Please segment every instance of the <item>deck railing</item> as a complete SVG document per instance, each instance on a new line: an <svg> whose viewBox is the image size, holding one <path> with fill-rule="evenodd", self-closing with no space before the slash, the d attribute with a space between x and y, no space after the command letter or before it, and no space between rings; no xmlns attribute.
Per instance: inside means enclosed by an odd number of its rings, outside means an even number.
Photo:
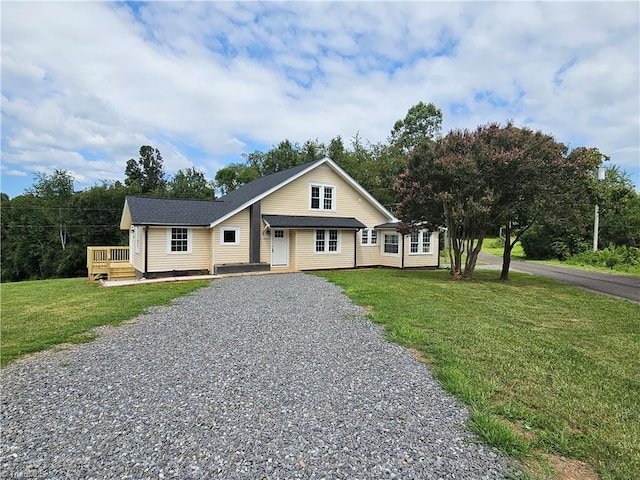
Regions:
<svg viewBox="0 0 640 480"><path fill-rule="evenodd" d="M99 275L106 275L109 280L112 267L119 265L123 266L130 263L130 251L128 246L107 246L103 247L89 246L87 249L87 266L89 279L92 283Z"/></svg>

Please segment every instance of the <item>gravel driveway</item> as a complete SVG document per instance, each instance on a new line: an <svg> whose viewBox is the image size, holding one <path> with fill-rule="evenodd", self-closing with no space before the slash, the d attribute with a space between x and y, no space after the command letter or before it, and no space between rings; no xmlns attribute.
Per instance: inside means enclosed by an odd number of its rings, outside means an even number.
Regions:
<svg viewBox="0 0 640 480"><path fill-rule="evenodd" d="M162 478L289 479L294 478L359 479L385 478L456 479L499 479L509 470L504 459L476 442L465 426L467 413L437 385L428 369L404 349L384 341L381 328L371 323L336 287L322 279L302 274L223 278L170 306L153 309L132 324L106 329L96 341L61 351L49 351L12 365L2 372L0 478Z"/></svg>

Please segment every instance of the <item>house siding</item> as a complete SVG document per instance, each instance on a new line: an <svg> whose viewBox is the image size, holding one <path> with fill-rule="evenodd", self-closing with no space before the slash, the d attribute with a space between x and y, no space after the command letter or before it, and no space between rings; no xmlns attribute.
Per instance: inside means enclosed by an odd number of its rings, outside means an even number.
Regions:
<svg viewBox="0 0 640 480"><path fill-rule="evenodd" d="M344 180L329 166L321 165L263 199L261 203L262 214L305 216L344 217L354 217L370 228L390 220L375 207L358 191L350 184ZM361 247L359 234L354 248L354 230L343 230L341 234L341 253L315 253L315 230L300 230L290 229L289 234L289 268L301 269L346 268L354 266L354 249L357 248L358 266L381 265L380 249L376 247ZM310 209L310 184L331 185L335 187L335 211L319 210ZM264 261L271 261L271 237L262 235L261 240L261 256Z"/></svg>
<svg viewBox="0 0 640 480"><path fill-rule="evenodd" d="M354 266L353 231L345 230L340 230L340 252L315 253L315 230L297 230L295 233L295 239L293 251L295 256L295 268L302 270L311 270L333 268L350 268Z"/></svg>
<svg viewBox="0 0 640 480"><path fill-rule="evenodd" d="M321 165L263 199L261 203L262 214L283 215L293 215L339 217L354 217L369 227L375 226L390 220L378 210L359 192L343 179L330 167L326 165ZM309 187L311 183L315 184L332 185L336 187L335 195L336 207L335 211L317 210L310 210L309 203L310 194Z"/></svg>
<svg viewBox="0 0 640 480"><path fill-rule="evenodd" d="M404 265L406 267L418 267L429 266L438 267L438 248L439 236L437 232L431 232L431 253L421 254L410 254L410 236L408 235L404 237L404 250L405 254Z"/></svg>
<svg viewBox="0 0 640 480"><path fill-rule="evenodd" d="M250 259L250 221L249 208L246 208L218 225L212 229L213 260L213 264L242 263L249 263ZM221 232L224 227L237 227L239 230L239 241L238 245L223 245L221 239Z"/></svg>
<svg viewBox="0 0 640 480"><path fill-rule="evenodd" d="M162 272L196 270L210 270L210 257L211 253L210 244L210 230L205 228L190 228L191 236L191 252L187 253L171 253L167 252L168 235L170 235L171 227L149 227L148 232L148 246L149 250L147 272ZM144 263L144 252L141 244L142 263ZM144 266L140 271L144 272Z"/></svg>

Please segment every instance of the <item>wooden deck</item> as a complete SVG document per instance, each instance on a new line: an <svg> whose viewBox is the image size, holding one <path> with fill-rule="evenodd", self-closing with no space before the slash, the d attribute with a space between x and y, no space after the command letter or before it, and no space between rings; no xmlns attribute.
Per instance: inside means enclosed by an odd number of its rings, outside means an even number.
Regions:
<svg viewBox="0 0 640 480"><path fill-rule="evenodd" d="M136 278L134 269L130 262L129 247L125 246L120 246L114 247L110 246L100 247L93 246L87 248L87 266L89 281L92 282L100 278L105 278L108 280L131 280Z"/></svg>

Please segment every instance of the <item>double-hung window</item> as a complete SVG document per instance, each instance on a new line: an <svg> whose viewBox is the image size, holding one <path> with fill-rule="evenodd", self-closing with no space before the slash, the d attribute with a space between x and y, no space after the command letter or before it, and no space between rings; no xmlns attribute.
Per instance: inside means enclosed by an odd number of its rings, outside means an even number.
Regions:
<svg viewBox="0 0 640 480"><path fill-rule="evenodd" d="M418 231L415 231L410 234L410 254L427 254L431 253L431 232L427 230L422 230Z"/></svg>
<svg viewBox="0 0 640 480"><path fill-rule="evenodd" d="M340 238L338 230L331 229L329 230L315 230L315 253L340 252Z"/></svg>
<svg viewBox="0 0 640 480"><path fill-rule="evenodd" d="M190 229L182 227L173 227L168 232L168 251L171 253L189 253L191 250L191 238Z"/></svg>
<svg viewBox="0 0 640 480"><path fill-rule="evenodd" d="M335 187L330 185L318 185L312 184L310 187L310 210L326 210L335 211Z"/></svg>
<svg viewBox="0 0 640 480"><path fill-rule="evenodd" d="M384 253L389 254L398 254L399 250L399 234L395 233L393 234L384 234L384 244L383 249Z"/></svg>
<svg viewBox="0 0 640 480"><path fill-rule="evenodd" d="M361 245L368 246L377 245L377 230L370 228L366 228L361 230Z"/></svg>

